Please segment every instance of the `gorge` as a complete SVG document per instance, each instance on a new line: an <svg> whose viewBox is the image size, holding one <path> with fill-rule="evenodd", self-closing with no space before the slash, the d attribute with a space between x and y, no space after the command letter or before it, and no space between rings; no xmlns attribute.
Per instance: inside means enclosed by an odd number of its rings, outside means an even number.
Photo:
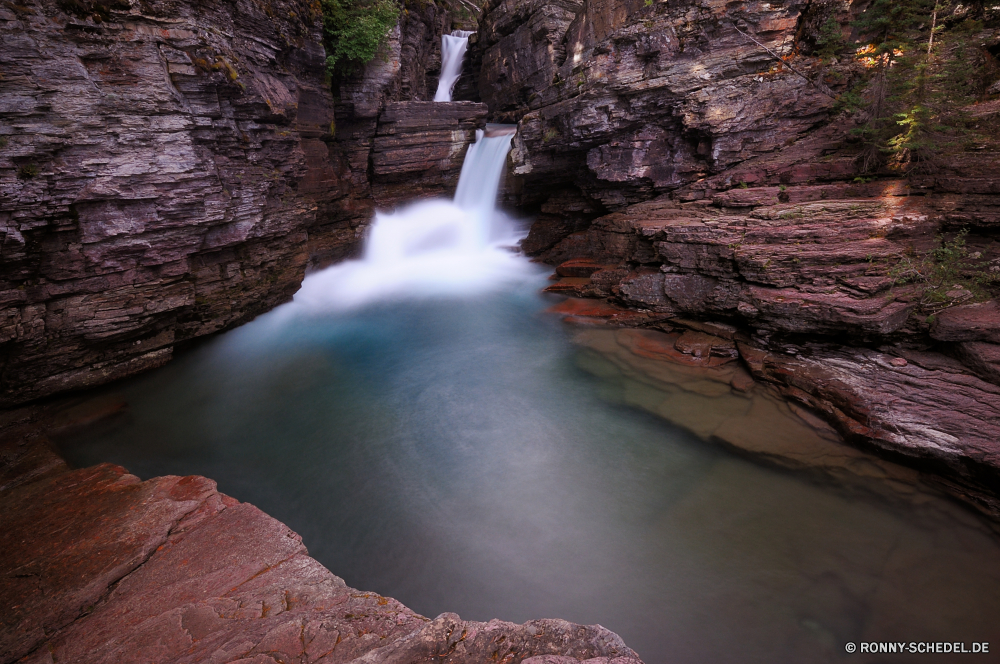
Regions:
<svg viewBox="0 0 1000 664"><path fill-rule="evenodd" d="M411 3L402 8L377 57L351 72L324 69L322 2L47 2L0 5L0 377L5 600L16 609L5 619L0 660L119 661L127 652L164 661L529 661L534 664L658 661L834 661L849 640L991 640L1000 495L997 264L999 9L981 3L941 11L938 43L882 59L863 21L879 2L754 4L609 0L488 2L476 17L464 3ZM864 104L883 79L894 86L889 104L919 93L938 126L870 148L889 120ZM286 527L199 477L136 479L120 463L143 476L202 473L305 534L316 561ZM906 71L934 73L922 92L898 87ZM473 164L494 149L491 174ZM172 591L141 599L166 578ZM509 216L491 212L497 194Z"/></svg>

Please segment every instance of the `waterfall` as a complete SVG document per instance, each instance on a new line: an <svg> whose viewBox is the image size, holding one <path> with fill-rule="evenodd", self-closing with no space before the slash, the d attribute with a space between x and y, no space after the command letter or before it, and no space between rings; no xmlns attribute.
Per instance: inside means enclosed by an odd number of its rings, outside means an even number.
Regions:
<svg viewBox="0 0 1000 664"><path fill-rule="evenodd" d="M477 141L469 147L462 168L455 198L451 201L440 199L419 201L390 213L377 212L361 259L344 262L308 276L294 299L295 304L308 310L343 309L381 301L422 297L463 295L486 291L512 282L538 278L540 272L524 258L509 250L520 238L515 224L496 208L496 197L515 128L511 125L487 125L486 131L477 130Z"/></svg>
<svg viewBox="0 0 1000 664"><path fill-rule="evenodd" d="M451 102L453 89L462 72L463 59L468 46L468 37L474 32L470 31L456 30L449 34L442 35L442 62L439 83L434 99L435 102Z"/></svg>
<svg viewBox="0 0 1000 664"><path fill-rule="evenodd" d="M459 207L487 218L493 214L500 181L516 126L512 125L487 125L486 131L477 130L475 143L469 146L462 168L454 200Z"/></svg>

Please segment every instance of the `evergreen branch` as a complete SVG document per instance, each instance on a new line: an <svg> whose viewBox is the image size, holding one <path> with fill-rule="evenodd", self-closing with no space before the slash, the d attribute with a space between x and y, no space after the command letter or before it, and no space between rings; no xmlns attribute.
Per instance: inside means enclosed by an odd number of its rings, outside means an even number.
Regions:
<svg viewBox="0 0 1000 664"><path fill-rule="evenodd" d="M823 94L835 100L839 97L827 86L821 82L814 81L800 71L795 68L776 53L750 35L741 30L733 23L733 28L744 37L748 39L768 53L771 57L790 69L794 73L801 77Z"/></svg>

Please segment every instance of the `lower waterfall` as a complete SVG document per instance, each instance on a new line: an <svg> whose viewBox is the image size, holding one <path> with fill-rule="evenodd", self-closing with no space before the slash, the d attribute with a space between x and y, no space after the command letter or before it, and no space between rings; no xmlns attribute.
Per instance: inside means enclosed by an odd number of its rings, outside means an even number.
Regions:
<svg viewBox="0 0 1000 664"><path fill-rule="evenodd" d="M517 225L494 205L514 131L514 126L488 125L486 131L478 130L476 142L468 148L454 200L435 199L416 202L393 212L376 214L362 258L338 264L308 276L295 296L292 309L323 310L349 308L387 299L407 299L482 292L513 282L539 278L540 271L523 257L510 251L520 238Z"/></svg>

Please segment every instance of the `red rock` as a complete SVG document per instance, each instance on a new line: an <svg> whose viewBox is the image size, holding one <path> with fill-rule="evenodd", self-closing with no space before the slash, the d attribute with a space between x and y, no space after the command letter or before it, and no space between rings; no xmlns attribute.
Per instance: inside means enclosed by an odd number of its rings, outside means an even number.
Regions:
<svg viewBox="0 0 1000 664"><path fill-rule="evenodd" d="M1000 465L1000 387L980 379L956 360L934 353L905 352L905 365L893 364L880 353L864 348L839 347L833 344L783 345L784 352L771 351L740 341L739 352L755 378L777 384L786 396L796 399L827 418L848 441L888 455L895 460L917 465L924 471L933 471L943 487L994 518L1000 517L1000 489L995 481Z"/></svg>
<svg viewBox="0 0 1000 664"><path fill-rule="evenodd" d="M601 270L616 267L612 265L608 265L589 259L573 259L560 264L556 269L556 274L562 277L584 277L589 279L594 273Z"/></svg>
<svg viewBox="0 0 1000 664"><path fill-rule="evenodd" d="M674 347L683 353L699 358L707 357L711 355L724 358L736 359L737 355L735 346L732 342L699 331L685 330L675 342Z"/></svg>
<svg viewBox="0 0 1000 664"><path fill-rule="evenodd" d="M128 408L127 402L123 399L114 395L106 395L104 396L90 399L62 410L55 418L50 429L53 434L60 434L83 429L121 414Z"/></svg>
<svg viewBox="0 0 1000 664"><path fill-rule="evenodd" d="M683 339L683 335L691 335L691 331L686 331L682 334L674 333L666 333L654 330L623 330L619 333L618 341L636 355L652 359L668 361L689 366L710 367L720 366L736 359L711 355L707 351L709 347L705 347L706 352L702 355L696 355L680 350L677 344Z"/></svg>
<svg viewBox="0 0 1000 664"><path fill-rule="evenodd" d="M562 277L560 280L546 287L543 291L553 293L571 293L576 294L586 287L590 285L591 281L590 277Z"/></svg>
<svg viewBox="0 0 1000 664"><path fill-rule="evenodd" d="M448 613L431 622L394 600L351 588L307 555L299 536L254 507L218 493L213 482L201 477L164 477L142 482L119 467L105 464L89 469L60 472L7 486L0 495L0 601L6 608L0 622L0 661L43 663L200 662L272 664L276 661L305 661L318 663L438 661L455 664L519 660L545 654L586 661L598 657L623 657L622 664L642 664L619 637L599 626L581 626L557 620L539 620L520 625L497 621L479 624ZM8 422L0 431L0 444L7 433L28 425Z"/></svg>
<svg viewBox="0 0 1000 664"><path fill-rule="evenodd" d="M967 366L980 377L996 384L1000 384L1000 344L989 343L977 341L970 341L955 344L956 355Z"/></svg>
<svg viewBox="0 0 1000 664"><path fill-rule="evenodd" d="M730 382L731 387L740 392L746 392L753 388L755 384L753 377L745 371L740 370L735 373Z"/></svg>
<svg viewBox="0 0 1000 664"><path fill-rule="evenodd" d="M52 476L0 495L0 568L6 581L0 589L0 601L9 608L4 614L0 640L0 660L15 660L34 650L47 637L93 609L110 587L142 564L167 540L168 532L214 490L214 483L202 478L188 479L169 477L143 483L119 466L106 464Z"/></svg>
<svg viewBox="0 0 1000 664"><path fill-rule="evenodd" d="M634 326L655 323L662 326L662 316L639 312L618 306L603 300L573 297L569 297L564 301L546 309L548 313L560 314L565 316L564 320L569 322Z"/></svg>
<svg viewBox="0 0 1000 664"><path fill-rule="evenodd" d="M176 1L135 14L113 6L99 24L81 14L88 3L39 3L24 11L0 8L0 69L4 70L3 98L17 101L0 110L0 125L20 127L0 156L0 185L4 214L0 268L0 351L5 359L0 382L0 404L10 405L53 393L95 385L159 366L169 360L174 343L242 323L288 299L302 280L307 260L305 245L319 209L338 197L325 142L333 115L332 100L325 82L320 17L297 0L278 0L267 11L260 5ZM29 180L18 180L13 155L32 160L39 173ZM50 104L54 95L65 103Z"/></svg>
<svg viewBox="0 0 1000 664"><path fill-rule="evenodd" d="M1000 305L995 299L988 302L951 307L936 315L930 331L930 337L940 341L983 341L993 343L1000 343Z"/></svg>

